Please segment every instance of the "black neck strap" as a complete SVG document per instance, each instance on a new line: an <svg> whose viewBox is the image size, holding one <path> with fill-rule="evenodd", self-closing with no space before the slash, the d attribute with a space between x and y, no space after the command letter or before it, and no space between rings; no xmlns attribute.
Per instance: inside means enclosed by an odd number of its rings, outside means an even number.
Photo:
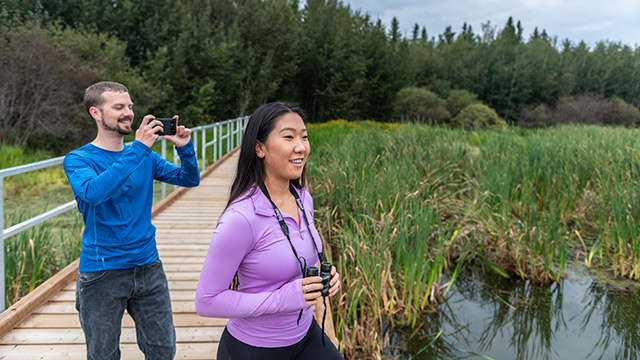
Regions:
<svg viewBox="0 0 640 360"><path fill-rule="evenodd" d="M281 212L272 200L268 191L264 183L260 184L260 188L270 202L272 206L283 233L287 239L296 258L300 265L302 276L304 279L306 266L302 262L302 261L291 241L290 236L289 229L285 222ZM323 252L318 251L318 246L313 236L313 232L311 231L311 227L302 202L297 192L292 184L290 184L289 189L302 213L307 227L320 261L325 261Z"/></svg>
<svg viewBox="0 0 640 360"><path fill-rule="evenodd" d="M272 200L267 189L265 184L261 182L260 188L270 202L272 206L283 233L286 237L296 258L298 261L300 266L302 277L306 277L305 271L306 265L306 259L304 265L294 246L293 245L289 235L289 229L285 222L281 212L280 211ZM320 261L324 263L325 259L323 252L318 251L318 246L313 236L313 232L311 231L311 227L302 202L297 192L292 184L289 184L289 190L294 197L298 207L299 207L302 212L306 225ZM323 297L323 302L325 305L324 313L322 323L322 330L324 334L324 322L326 315L326 297ZM298 316L297 323L299 324L303 310L301 309ZM324 348L324 335L323 335L322 339Z"/></svg>

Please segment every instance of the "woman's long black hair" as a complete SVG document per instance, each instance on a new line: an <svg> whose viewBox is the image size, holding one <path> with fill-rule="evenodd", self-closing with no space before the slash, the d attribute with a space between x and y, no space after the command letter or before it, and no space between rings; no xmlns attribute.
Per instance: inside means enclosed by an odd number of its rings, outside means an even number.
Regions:
<svg viewBox="0 0 640 360"><path fill-rule="evenodd" d="M297 113L305 122L305 116L302 110L292 105L280 102L274 102L263 105L255 110L251 116L246 127L242 140L237 170L231 189L227 207L246 192L253 186L256 186L248 196L250 196L264 183L265 173L263 159L258 157L255 152L256 141L260 141L264 145L269 134L274 128L276 120L282 115L291 112ZM291 180L291 183L298 188L304 188L306 180L306 164L301 175L298 179Z"/></svg>

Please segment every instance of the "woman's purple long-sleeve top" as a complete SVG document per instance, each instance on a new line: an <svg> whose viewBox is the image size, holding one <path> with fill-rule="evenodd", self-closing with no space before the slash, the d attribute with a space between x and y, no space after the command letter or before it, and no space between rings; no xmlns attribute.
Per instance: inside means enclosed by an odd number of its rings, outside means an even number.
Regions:
<svg viewBox="0 0 640 360"><path fill-rule="evenodd" d="M261 191L257 189L249 198L246 193L227 208L220 217L204 262L197 289L195 302L197 312L202 316L228 318L227 328L232 336L250 345L264 347L279 347L292 345L304 338L313 318L313 309L307 306L302 291L300 266L278 222L271 204ZM313 222L313 200L305 190L298 190L313 232L313 239L305 223L302 211L298 209L300 227L291 216L283 213L293 245L307 266L314 266L318 260L318 251L322 250L319 236ZM239 286L237 291L229 290L229 286L237 270ZM302 315L298 325L297 320L301 309Z"/></svg>

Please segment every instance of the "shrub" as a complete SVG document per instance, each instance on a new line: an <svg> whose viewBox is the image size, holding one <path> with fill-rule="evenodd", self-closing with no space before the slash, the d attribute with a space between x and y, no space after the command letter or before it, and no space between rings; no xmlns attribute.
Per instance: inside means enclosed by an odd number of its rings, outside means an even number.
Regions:
<svg viewBox="0 0 640 360"><path fill-rule="evenodd" d="M553 112L558 124L584 124L588 125L601 124L607 111L604 96L590 93L586 93L581 95L573 97L561 97L558 101Z"/></svg>
<svg viewBox="0 0 640 360"><path fill-rule="evenodd" d="M609 125L637 126L640 125L640 110L632 105L619 98L615 97L608 101L608 110L605 114L605 117L603 123Z"/></svg>
<svg viewBox="0 0 640 360"><path fill-rule="evenodd" d="M477 95L461 88L460 90L451 90L448 97L446 101L446 107L452 117L457 116L460 112L463 109L469 105L481 102L477 99Z"/></svg>
<svg viewBox="0 0 640 360"><path fill-rule="evenodd" d="M556 121L555 120L550 109L544 104L540 104L533 106L525 107L521 112L518 121L518 125L525 128L539 128L548 127L554 125Z"/></svg>
<svg viewBox="0 0 640 360"><path fill-rule="evenodd" d="M640 124L640 110L619 98L607 99L601 94L586 93L573 97L563 97L557 103L553 114L559 124L565 124L569 123L591 125L611 125L634 126Z"/></svg>
<svg viewBox="0 0 640 360"><path fill-rule="evenodd" d="M494 109L492 109L483 104L471 104L463 109L451 122L452 126L462 128L469 130L487 128L501 129L507 127L506 121L498 116Z"/></svg>
<svg viewBox="0 0 640 360"><path fill-rule="evenodd" d="M445 123L452 117L446 107L446 102L440 98L434 93L424 88L412 87L406 87L398 92L395 105L395 114L397 118L404 119L415 122L422 122Z"/></svg>

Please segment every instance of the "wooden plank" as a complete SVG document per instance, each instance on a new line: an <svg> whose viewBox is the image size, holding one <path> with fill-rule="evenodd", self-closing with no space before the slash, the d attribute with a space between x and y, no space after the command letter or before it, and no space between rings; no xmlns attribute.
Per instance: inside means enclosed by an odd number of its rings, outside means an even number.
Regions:
<svg viewBox="0 0 640 360"><path fill-rule="evenodd" d="M204 235L209 234L210 229L195 229L191 228L193 229L183 229L179 230L173 229L162 229L157 231L157 233L170 235L171 234L183 235L196 236L200 236L197 234L201 234Z"/></svg>
<svg viewBox="0 0 640 360"><path fill-rule="evenodd" d="M77 271L79 259L72 263L40 285L33 291L11 306L0 314L0 336L4 335L16 325L21 322L27 317L39 306L52 296L63 288L77 277Z"/></svg>
<svg viewBox="0 0 640 360"><path fill-rule="evenodd" d="M189 301L187 300L195 301L195 289L190 289L188 290L174 290L170 291L170 296L172 300ZM64 290L59 292L50 299L50 302L65 302L63 301L74 302L75 300L75 291Z"/></svg>
<svg viewBox="0 0 640 360"><path fill-rule="evenodd" d="M77 310L75 308L75 302L71 301L62 301L58 302L49 302L43 305L37 309L34 313L43 314L64 314L77 313ZM172 309L173 313L195 313L195 305L194 301L172 301Z"/></svg>
<svg viewBox="0 0 640 360"><path fill-rule="evenodd" d="M194 281L193 280L189 281L169 281L169 289L172 290L179 290L196 289L198 281Z"/></svg>
<svg viewBox="0 0 640 360"><path fill-rule="evenodd" d="M197 281L189 280L191 281L168 281L170 291L171 290L183 290L196 289L197 285ZM71 282L68 286L63 289L65 290L70 290L75 291L75 282Z"/></svg>
<svg viewBox="0 0 640 360"><path fill-rule="evenodd" d="M166 257L161 257L163 264L163 268L165 266L164 265L175 264L203 264L204 258L204 256L200 258L194 257L182 257L168 256L164 256Z"/></svg>
<svg viewBox="0 0 640 360"><path fill-rule="evenodd" d="M202 263L195 263L191 264L187 263L179 264L173 264L163 263L163 265L165 272L200 272L202 268Z"/></svg>
<svg viewBox="0 0 640 360"><path fill-rule="evenodd" d="M154 220L153 224L157 227L166 227L170 229L175 229L177 225L178 225L190 228L197 228L201 229L206 228L210 228L211 226L215 226L216 222L215 222L210 218L194 218L196 219L188 218L182 218L178 220L174 218L168 219L162 219Z"/></svg>
<svg viewBox="0 0 640 360"><path fill-rule="evenodd" d="M77 314L34 314L14 328L51 328L80 328L80 322ZM178 327L217 326L225 327L228 319L212 318L202 317L194 313L186 313L173 315L174 326ZM134 324L133 319L125 312L122 323L122 328L133 328Z"/></svg>
<svg viewBox="0 0 640 360"><path fill-rule="evenodd" d="M230 169L234 169L238 166L230 166L226 164L226 160L233 156L234 154L239 153L240 146L237 146L229 152L223 156L217 161L210 166L203 172L202 171L201 177L203 178L207 177L214 172L214 170L220 167L223 168ZM226 165L228 166L223 166Z"/></svg>
<svg viewBox="0 0 640 360"><path fill-rule="evenodd" d="M14 329L0 339L0 345L38 344L42 345L51 344L84 344L85 342L83 331L79 328L70 328L66 329L38 329L35 331L32 329ZM210 342L219 341L224 327L179 327L175 329L177 342ZM124 328L121 333L120 344L136 344L136 332L134 328Z"/></svg>
<svg viewBox="0 0 640 360"><path fill-rule="evenodd" d="M195 281L199 280L200 274L199 270L198 272L191 272L171 273L167 273L166 275L168 280L172 281L179 280L195 280Z"/></svg>
<svg viewBox="0 0 640 360"><path fill-rule="evenodd" d="M205 245L208 247L211 241L211 236L199 239L189 239L187 235L179 238L168 238L164 237L157 238L156 241L158 245L169 244L192 244ZM213 234L213 231L210 233Z"/></svg>
<svg viewBox="0 0 640 360"><path fill-rule="evenodd" d="M218 199L214 199L203 201L202 197L198 197L191 200L185 199L181 199L181 202L174 205L168 209L171 213L177 213L181 214L188 213L192 212L194 208L193 205L198 204L205 205L204 207L200 207L204 213L210 213L212 214L218 212L218 215L222 213L226 206L226 200Z"/></svg>
<svg viewBox="0 0 640 360"><path fill-rule="evenodd" d="M184 209L192 211L196 208L206 208L211 207L214 202L221 200L219 199L205 199L201 196L192 198L194 199L190 201L181 201L181 206L172 207L172 210L180 209ZM220 207L221 211L225 207ZM225 204L226 206L226 200L224 200ZM190 199L185 199L188 200Z"/></svg>
<svg viewBox="0 0 640 360"><path fill-rule="evenodd" d="M215 227L215 223L211 222L212 223L187 224L182 224L179 222L173 221L163 226L168 229L189 229L196 228L207 229L211 229Z"/></svg>
<svg viewBox="0 0 640 360"><path fill-rule="evenodd" d="M180 250L163 250L165 251L160 251L160 256L161 258L166 257L194 257L201 258L203 262L206 254L206 251L204 252L200 250L196 251Z"/></svg>
<svg viewBox="0 0 640 360"><path fill-rule="evenodd" d="M75 344L61 345L53 344L51 345L0 345L0 352L3 360L27 360L31 359L54 360L86 360L86 348L84 344ZM201 343L177 343L175 359L209 360L216 358L218 342L205 342ZM143 360L144 356L138 348L136 344L121 344L121 358L128 360Z"/></svg>
<svg viewBox="0 0 640 360"><path fill-rule="evenodd" d="M40 307L34 311L34 314L77 314L77 310L75 308L75 302L48 302Z"/></svg>
<svg viewBox="0 0 640 360"><path fill-rule="evenodd" d="M206 244L159 244L157 245L158 251L169 250L169 251L173 250L177 250L181 251L186 250L200 251L206 253L210 245Z"/></svg>
<svg viewBox="0 0 640 360"><path fill-rule="evenodd" d="M192 208L188 211L177 211L174 209L169 208L164 212L158 215L154 219L154 223L159 220L173 220L177 218L202 219L208 220L212 218L215 212L209 210ZM171 209L171 211L168 210Z"/></svg>

